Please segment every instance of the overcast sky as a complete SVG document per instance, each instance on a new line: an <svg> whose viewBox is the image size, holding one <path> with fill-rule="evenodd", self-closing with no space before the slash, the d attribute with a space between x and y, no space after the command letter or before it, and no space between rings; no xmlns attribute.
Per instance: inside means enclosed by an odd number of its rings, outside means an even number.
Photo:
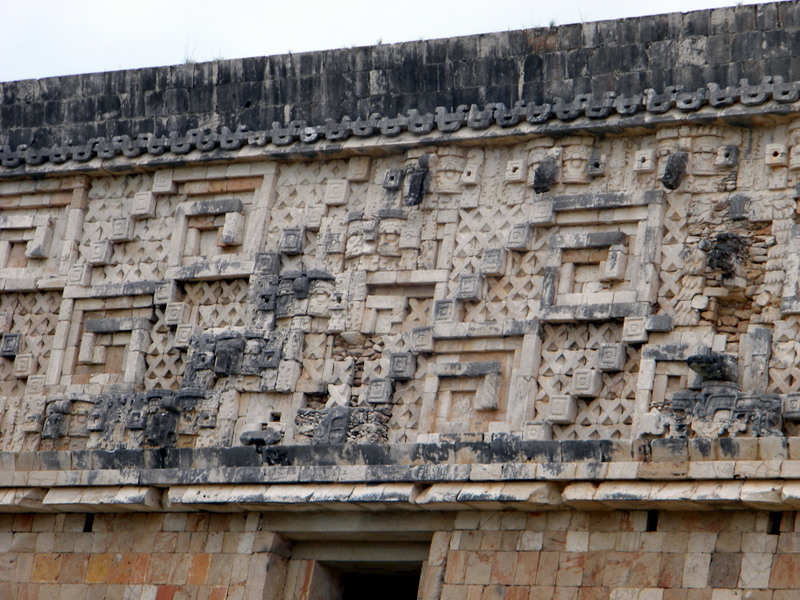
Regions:
<svg viewBox="0 0 800 600"><path fill-rule="evenodd" d="M293 0L99 0L0 0L0 81L166 65L182 63L368 45L528 28L734 5L734 0L613 0L609 2L580 0Z"/></svg>

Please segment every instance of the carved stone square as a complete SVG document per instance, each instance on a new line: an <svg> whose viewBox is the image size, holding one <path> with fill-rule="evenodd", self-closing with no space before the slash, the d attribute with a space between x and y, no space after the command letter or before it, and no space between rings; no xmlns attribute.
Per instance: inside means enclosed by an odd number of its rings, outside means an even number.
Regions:
<svg viewBox="0 0 800 600"><path fill-rule="evenodd" d="M653 149L644 149L646 150L635 151L633 169L636 172L646 173L655 171L655 153Z"/></svg>
<svg viewBox="0 0 800 600"><path fill-rule="evenodd" d="M463 300L476 301L481 299L483 290L483 278L481 275L473 274L460 275L458 286L457 295L458 299Z"/></svg>
<svg viewBox="0 0 800 600"><path fill-rule="evenodd" d="M528 223L518 223L513 225L509 233L506 245L507 250L522 252L526 252L530 249L530 245L532 236L531 228Z"/></svg>
<svg viewBox="0 0 800 600"><path fill-rule="evenodd" d="M383 184L384 189L394 191L398 190L401 188L403 180L403 171L400 169L390 169L385 172Z"/></svg>
<svg viewBox="0 0 800 600"><path fill-rule="evenodd" d="M90 285L91 281L91 266L88 264L77 264L70 267L67 278L68 285L85 287Z"/></svg>
<svg viewBox="0 0 800 600"><path fill-rule="evenodd" d="M395 380L409 380L414 378L416 370L416 358L412 353L408 352L392 353L390 359L390 363L388 377Z"/></svg>
<svg viewBox="0 0 800 600"><path fill-rule="evenodd" d="M177 190L175 182L173 180L173 171L170 169L165 169L156 171L153 178L153 185L152 190L154 194L174 194Z"/></svg>
<svg viewBox="0 0 800 600"><path fill-rule="evenodd" d="M21 334L13 333L4 333L0 341L0 357L13 358L17 356L21 346Z"/></svg>
<svg viewBox="0 0 800 600"><path fill-rule="evenodd" d="M580 369L573 372L571 383L571 393L576 396L581 397L597 397L602 389L602 376L599 371L588 369Z"/></svg>
<svg viewBox="0 0 800 600"><path fill-rule="evenodd" d="M478 163L470 163L468 162L461 176L461 182L466 186L472 186L476 185L480 183L480 169Z"/></svg>
<svg viewBox="0 0 800 600"><path fill-rule="evenodd" d="M433 352L434 346L433 331L433 327L420 327L412 329L411 340L411 344L413 352Z"/></svg>
<svg viewBox="0 0 800 600"><path fill-rule="evenodd" d="M598 355L598 370L606 372L617 372L623 370L627 359L627 353L625 344L601 344Z"/></svg>
<svg viewBox="0 0 800 600"><path fill-rule="evenodd" d="M392 402L393 390L393 383L391 379L375 379L369 382L367 401L371 403L388 403Z"/></svg>
<svg viewBox="0 0 800 600"><path fill-rule="evenodd" d="M153 193L146 191L135 194L131 202L130 209L130 216L135 220L146 219L154 217L156 206L156 198Z"/></svg>
<svg viewBox="0 0 800 600"><path fill-rule="evenodd" d="M219 240L219 245L224 247L229 246L238 246L243 243L245 230L245 218L243 214L238 212L229 212L225 214L224 221Z"/></svg>
<svg viewBox="0 0 800 600"><path fill-rule="evenodd" d="M173 343L173 347L183 349L188 348L192 337L195 333L196 327L191 324L179 324L176 329Z"/></svg>
<svg viewBox="0 0 800 600"><path fill-rule="evenodd" d="M303 250L304 233L302 228L287 228L282 231L281 238L279 244L279 249L281 253L289 255L295 255L302 254Z"/></svg>
<svg viewBox="0 0 800 600"><path fill-rule="evenodd" d="M506 265L506 251L503 249L486 249L483 254L481 261L480 270L483 275L496 276L500 276L505 273Z"/></svg>
<svg viewBox="0 0 800 600"><path fill-rule="evenodd" d="M88 262L92 265L98 266L111 264L113 252L113 243L109 240L103 240L90 243Z"/></svg>
<svg viewBox="0 0 800 600"><path fill-rule="evenodd" d="M551 199L536 198L533 203L532 207L531 222L537 225L541 225L553 223L555 219L555 214L553 202Z"/></svg>
<svg viewBox="0 0 800 600"><path fill-rule="evenodd" d="M577 415L577 402L575 397L568 395L556 395L550 397L549 402L547 421L557 424L571 424L575 422Z"/></svg>
<svg viewBox="0 0 800 600"><path fill-rule="evenodd" d="M165 305L176 300L178 295L178 290L176 282L171 280L166 281L161 281L156 283L154 293L154 298L153 300L155 305Z"/></svg>
<svg viewBox="0 0 800 600"><path fill-rule="evenodd" d="M350 192L350 182L346 179L333 179L327 181L324 196L324 204L331 206L337 206L346 205L348 201Z"/></svg>
<svg viewBox="0 0 800 600"><path fill-rule="evenodd" d="M526 181L527 177L527 166L524 160L509 160L506 164L504 178L506 182L517 183L522 183Z"/></svg>
<svg viewBox="0 0 800 600"><path fill-rule="evenodd" d="M178 326L183 322L187 307L186 303L182 302L171 302L166 305L164 316L164 322L170 326Z"/></svg>
<svg viewBox="0 0 800 600"><path fill-rule="evenodd" d="M27 353L29 354L21 354L17 355L14 361L14 377L25 379L34 374L36 371L37 362L33 354Z"/></svg>
<svg viewBox="0 0 800 600"><path fill-rule="evenodd" d="M437 323L454 323L462 321L463 312L463 308L460 302L454 299L447 299L445 300L437 300L434 304L434 321Z"/></svg>
<svg viewBox="0 0 800 600"><path fill-rule="evenodd" d="M767 144L765 152L765 164L772 167L781 167L788 166L789 153L786 144Z"/></svg>
<svg viewBox="0 0 800 600"><path fill-rule="evenodd" d="M626 317L623 322L622 341L624 342L639 343L646 342L648 338L648 332L646 328L646 317Z"/></svg>
<svg viewBox="0 0 800 600"><path fill-rule="evenodd" d="M351 157L348 163L347 179L354 182L363 182L369 180L371 169L371 158L368 156Z"/></svg>
<svg viewBox="0 0 800 600"><path fill-rule="evenodd" d="M112 225L111 229L110 240L114 242L123 242L130 241L133 237L133 220L129 217L123 216L113 218L111 224Z"/></svg>

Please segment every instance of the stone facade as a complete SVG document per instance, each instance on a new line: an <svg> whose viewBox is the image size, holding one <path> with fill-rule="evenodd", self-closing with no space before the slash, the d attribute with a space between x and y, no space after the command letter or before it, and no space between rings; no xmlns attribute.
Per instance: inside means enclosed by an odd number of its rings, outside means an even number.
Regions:
<svg viewBox="0 0 800 600"><path fill-rule="evenodd" d="M0 490L0 575L0 597L33 599L212 600L348 600L360 588L418 589L423 600L788 600L798 594L800 479L800 227L800 5L788 2L396 46L4 84L0 117ZM353 93L327 82L364 78L370 85ZM264 66L289 64L293 72L274 73Z"/></svg>

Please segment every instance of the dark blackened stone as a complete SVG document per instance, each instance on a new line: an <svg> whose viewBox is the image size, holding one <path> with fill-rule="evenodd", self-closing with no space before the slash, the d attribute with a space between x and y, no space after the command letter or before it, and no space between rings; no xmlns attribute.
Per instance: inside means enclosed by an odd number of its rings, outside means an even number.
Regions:
<svg viewBox="0 0 800 600"><path fill-rule="evenodd" d="M740 453L740 449L738 440L734 438L719 438L718 442L719 444L720 452L723 456L731 458L741 458Z"/></svg>
<svg viewBox="0 0 800 600"><path fill-rule="evenodd" d="M521 459L533 462L561 462L561 446L560 442L554 441L547 441L534 440L530 441L523 441L520 445Z"/></svg>
<svg viewBox="0 0 800 600"><path fill-rule="evenodd" d="M255 467L263 465L263 458L251 448L243 447L234 447L230 448L213 449L218 456L219 466L240 467ZM208 460L214 460L212 455Z"/></svg>
<svg viewBox="0 0 800 600"><path fill-rule="evenodd" d="M282 438L281 432L275 429L268 428L263 430L243 432L240 436L241 443L246 446L254 446L258 448L278 443Z"/></svg>
<svg viewBox="0 0 800 600"><path fill-rule="evenodd" d="M719 381L736 382L738 377L737 360L735 356L727 354L717 353L709 353L690 356L687 360L687 365L706 381Z"/></svg>
<svg viewBox="0 0 800 600"><path fill-rule="evenodd" d="M320 423L318 432L314 439L315 444L344 444L347 440L347 435L348 425L352 409L346 406L336 406L327 410Z"/></svg>
<svg viewBox="0 0 800 600"><path fill-rule="evenodd" d="M146 444L150 446L166 448L174 445L177 439L176 428L177 430L177 415L171 411L162 410L151 415L148 419L144 434L144 440Z"/></svg>
<svg viewBox="0 0 800 600"><path fill-rule="evenodd" d="M215 350L214 371L216 375L227 376L234 375L240 373L245 341L240 335L232 334L225 335L216 341Z"/></svg>
<svg viewBox="0 0 800 600"><path fill-rule="evenodd" d="M710 270L719 272L725 274L733 274L737 264L741 264L744 260L747 252L747 240L742 236L730 233L723 233L716 236L709 251L707 265Z"/></svg>
<svg viewBox="0 0 800 600"><path fill-rule="evenodd" d="M569 440L561 442L562 462L586 462L595 461L600 462L604 460L604 450L603 445L601 440ZM610 452L610 448L605 453Z"/></svg>
<svg viewBox="0 0 800 600"><path fill-rule="evenodd" d="M113 464L113 468L118 470L127 469L140 469L145 467L145 457L142 450L134 449L119 449L112 452Z"/></svg>
<svg viewBox="0 0 800 600"><path fill-rule="evenodd" d="M267 447L262 452L264 463L270 466L288 466L292 465L288 450L283 447Z"/></svg>
<svg viewBox="0 0 800 600"><path fill-rule="evenodd" d="M662 183L666 189L674 190L679 187L686 172L688 161L688 154L685 152L677 152L670 155L667 160L664 174L662 177Z"/></svg>
<svg viewBox="0 0 800 600"><path fill-rule="evenodd" d="M544 193L550 190L556 178L558 171L558 167L554 158L547 158L536 167L533 177L533 188L536 193Z"/></svg>
<svg viewBox="0 0 800 600"><path fill-rule="evenodd" d="M521 441L517 440L494 440L488 444L492 463L517 462L520 460Z"/></svg>
<svg viewBox="0 0 800 600"><path fill-rule="evenodd" d="M651 447L653 451L661 449L670 456L684 460L688 458L688 440L684 438L665 438L651 440Z"/></svg>
<svg viewBox="0 0 800 600"><path fill-rule="evenodd" d="M411 169L405 173L406 191L404 201L405 206L415 206L421 203L425 193L427 185L427 179L428 171L426 162L426 166L422 166ZM420 163L423 162L421 157Z"/></svg>

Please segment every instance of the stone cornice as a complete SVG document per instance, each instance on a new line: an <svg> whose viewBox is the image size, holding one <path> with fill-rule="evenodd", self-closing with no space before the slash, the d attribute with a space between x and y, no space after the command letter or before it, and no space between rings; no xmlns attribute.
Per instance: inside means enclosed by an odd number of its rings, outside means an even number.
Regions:
<svg viewBox="0 0 800 600"><path fill-rule="evenodd" d="M0 145L0 177L17 177L37 173L59 171L123 170L151 159L153 165L208 160L230 160L247 147L258 154L299 155L342 152L350 141L362 144L370 141L375 145L392 145L395 138L414 143L478 137L503 137L523 135L563 135L573 132L599 132L693 120L746 119L765 114L789 114L799 112L800 82L785 82L781 76L771 76L752 86L747 80L724 88L712 83L691 92L672 86L659 93L651 88L630 97L609 92L600 95L582 94L571 99L555 98L552 103L530 104L522 100L509 107L501 103L489 103L482 107L461 105L454 110L440 106L431 114L411 109L407 114L391 117L373 114L368 119L327 119L324 124L314 125L301 120L282 124L274 121L270 129L250 131L245 127L213 129L193 129L183 133L174 131L164 136L146 134L93 138L80 142L66 142L46 147L20 145L15 148Z"/></svg>

